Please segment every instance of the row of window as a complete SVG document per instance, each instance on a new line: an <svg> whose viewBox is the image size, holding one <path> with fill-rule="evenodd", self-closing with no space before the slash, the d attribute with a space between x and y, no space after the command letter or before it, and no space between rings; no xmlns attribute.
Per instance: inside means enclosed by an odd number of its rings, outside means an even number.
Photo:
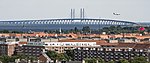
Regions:
<svg viewBox="0 0 150 63"><path fill-rule="evenodd" d="M127 49L117 49L105 48L78 48L78 50L91 50L104 51L134 51L132 50L142 52L145 50L139 49L141 50L137 49L129 49L131 48Z"/></svg>
<svg viewBox="0 0 150 63"><path fill-rule="evenodd" d="M83 44L79 43L73 44L56 44L52 43L54 44L49 44L50 45L58 45L56 46L60 45L59 46L63 45L70 46L84 46L93 45L97 45L95 44L87 44L89 43ZM48 44L44 44L47 45L48 45Z"/></svg>

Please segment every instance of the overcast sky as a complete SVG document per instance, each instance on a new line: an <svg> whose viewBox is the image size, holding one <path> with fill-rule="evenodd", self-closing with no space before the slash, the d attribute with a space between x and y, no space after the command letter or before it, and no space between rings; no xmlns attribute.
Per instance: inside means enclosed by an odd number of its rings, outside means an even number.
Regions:
<svg viewBox="0 0 150 63"><path fill-rule="evenodd" d="M72 8L76 10L76 17L79 17L80 8L84 8L85 10L85 16L88 18L104 18L111 19L128 20L136 22L149 21L150 21L150 0L0 0L0 20L15 20L32 19L36 19L59 18L70 18L70 9ZM117 16L112 14L113 13L119 13L122 15Z"/></svg>

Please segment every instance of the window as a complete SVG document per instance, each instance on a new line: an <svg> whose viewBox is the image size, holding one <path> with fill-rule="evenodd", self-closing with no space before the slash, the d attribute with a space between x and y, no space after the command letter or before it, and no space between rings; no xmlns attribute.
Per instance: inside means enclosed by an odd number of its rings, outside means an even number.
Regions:
<svg viewBox="0 0 150 63"><path fill-rule="evenodd" d="M31 50L28 51L31 52Z"/></svg>
<svg viewBox="0 0 150 63"><path fill-rule="evenodd" d="M31 49L31 47L28 48Z"/></svg>
<svg viewBox="0 0 150 63"><path fill-rule="evenodd" d="M111 49L108 50L111 51Z"/></svg>
<svg viewBox="0 0 150 63"><path fill-rule="evenodd" d="M118 51L121 51L121 49L118 49Z"/></svg>
<svg viewBox="0 0 150 63"><path fill-rule="evenodd" d="M95 50L95 48L92 49Z"/></svg>
<svg viewBox="0 0 150 63"><path fill-rule="evenodd" d="M140 50L140 52L143 52L143 50Z"/></svg>
<svg viewBox="0 0 150 63"><path fill-rule="evenodd" d="M69 45L71 44L67 44L65 45Z"/></svg>
<svg viewBox="0 0 150 63"><path fill-rule="evenodd" d="M87 47L86 50L89 50Z"/></svg>
<svg viewBox="0 0 150 63"><path fill-rule="evenodd" d="M100 50L103 51L102 47Z"/></svg>
<svg viewBox="0 0 150 63"><path fill-rule="evenodd" d="M143 54L141 55L145 56L147 55Z"/></svg>
<svg viewBox="0 0 150 63"><path fill-rule="evenodd" d="M79 50L81 49L79 48L78 48Z"/></svg>

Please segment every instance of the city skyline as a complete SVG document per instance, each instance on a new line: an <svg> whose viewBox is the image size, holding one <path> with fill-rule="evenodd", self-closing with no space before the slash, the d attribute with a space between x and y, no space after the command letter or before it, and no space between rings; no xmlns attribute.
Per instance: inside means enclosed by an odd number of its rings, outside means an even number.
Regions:
<svg viewBox="0 0 150 63"><path fill-rule="evenodd" d="M0 16L0 20L15 20L32 19L43 19L60 18L70 18L70 9L75 9L76 11L76 18L79 18L80 16L80 8L84 8L85 10L85 18L102 18L111 19L124 20L128 20L134 22L149 22L150 18L148 17L150 13L150 12L148 12L150 9L147 7L150 5L149 3L150 1L148 0L128 0L115 0L111 1L107 0L72 0L37 0L21 0L23 1L17 0L12 0L14 1L6 0L1 0L0 3L0 9L1 7ZM121 15L113 15L113 13L118 13Z"/></svg>

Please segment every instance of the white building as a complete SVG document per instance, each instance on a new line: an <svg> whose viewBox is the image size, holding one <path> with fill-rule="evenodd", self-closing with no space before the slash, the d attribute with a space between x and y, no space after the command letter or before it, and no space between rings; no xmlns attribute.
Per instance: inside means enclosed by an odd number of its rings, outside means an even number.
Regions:
<svg viewBox="0 0 150 63"><path fill-rule="evenodd" d="M100 47L100 45L96 45L96 42L44 42L45 44L46 49L52 51L56 51L58 53L64 53L66 49L67 50L71 50L79 47Z"/></svg>
<svg viewBox="0 0 150 63"><path fill-rule="evenodd" d="M100 46L95 44L97 43L95 42L45 42L45 46L81 46L79 47L86 46Z"/></svg>

